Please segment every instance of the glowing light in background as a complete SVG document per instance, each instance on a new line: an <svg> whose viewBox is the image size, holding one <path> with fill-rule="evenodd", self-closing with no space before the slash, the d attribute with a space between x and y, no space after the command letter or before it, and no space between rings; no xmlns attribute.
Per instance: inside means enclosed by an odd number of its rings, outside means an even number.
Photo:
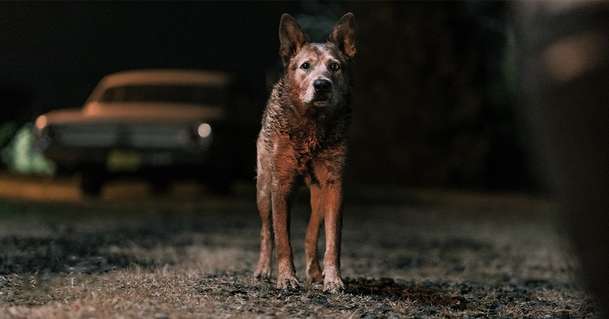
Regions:
<svg viewBox="0 0 609 319"><path fill-rule="evenodd" d="M198 135L202 138L205 138L211 135L212 130L211 126L207 123L203 123L198 126L197 131Z"/></svg>
<svg viewBox="0 0 609 319"><path fill-rule="evenodd" d="M36 125L37 129L42 130L47 125L48 121L46 116L42 115L37 118L35 122L35 127Z"/></svg>

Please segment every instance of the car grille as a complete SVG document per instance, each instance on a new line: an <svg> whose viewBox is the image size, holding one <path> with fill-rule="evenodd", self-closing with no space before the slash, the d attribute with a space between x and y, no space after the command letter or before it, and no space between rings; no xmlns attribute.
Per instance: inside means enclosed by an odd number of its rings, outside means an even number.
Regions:
<svg viewBox="0 0 609 319"><path fill-rule="evenodd" d="M106 146L114 144L118 141L118 130L114 127L98 125L90 125L86 126L80 125L70 125L72 126L60 127L53 132L56 134L56 139L62 144L70 146L89 146L91 147Z"/></svg>
<svg viewBox="0 0 609 319"><path fill-rule="evenodd" d="M92 124L90 125L74 125L57 128L55 132L58 142L66 146L87 147L123 147L146 148L179 148L193 145L193 141L186 125L109 125Z"/></svg>

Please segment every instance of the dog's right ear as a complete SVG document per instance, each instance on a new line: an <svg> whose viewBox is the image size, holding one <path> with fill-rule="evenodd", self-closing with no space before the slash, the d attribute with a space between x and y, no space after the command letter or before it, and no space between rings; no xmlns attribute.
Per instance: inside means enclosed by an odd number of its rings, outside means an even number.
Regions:
<svg viewBox="0 0 609 319"><path fill-rule="evenodd" d="M308 40L307 36L302 32L301 28L295 19L288 14L285 13L281 16L279 30L280 47L279 54L283 62L284 67L288 65L290 60Z"/></svg>

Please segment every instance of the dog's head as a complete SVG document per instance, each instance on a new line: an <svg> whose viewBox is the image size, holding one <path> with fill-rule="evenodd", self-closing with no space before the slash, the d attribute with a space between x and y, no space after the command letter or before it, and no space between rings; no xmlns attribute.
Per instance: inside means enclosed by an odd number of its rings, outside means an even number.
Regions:
<svg viewBox="0 0 609 319"><path fill-rule="evenodd" d="M280 21L279 33L280 45L280 54L285 70L284 76L290 91L290 97L293 103L303 111L310 109L330 108L341 105L349 91L350 81L350 64L356 52L355 44L354 17L352 13L348 13L339 19L325 43L310 43L307 36L302 30L294 18L287 14L283 14Z"/></svg>

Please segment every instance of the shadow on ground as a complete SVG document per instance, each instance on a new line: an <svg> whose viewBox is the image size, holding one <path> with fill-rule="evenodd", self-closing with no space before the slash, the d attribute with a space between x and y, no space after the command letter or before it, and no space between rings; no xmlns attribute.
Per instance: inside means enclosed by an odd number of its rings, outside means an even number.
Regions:
<svg viewBox="0 0 609 319"><path fill-rule="evenodd" d="M541 318L545 317L560 318L585 317L595 312L595 308L591 303L577 304L565 303L565 299L548 299L558 289L565 291L574 288L570 286L557 287L550 282L540 282L525 284L501 283L483 283L474 281L456 282L439 280L411 281L388 278L375 279L362 277L346 278L346 289L344 293L336 294L323 293L321 285L316 285L287 290L279 290L274 287L273 282L256 282L245 273L225 273L210 275L200 280L196 286L197 293L207 296L222 304L223 311L227 313L237 313L242 312L265 316L310 317L339 314L345 317L364 317L368 318L413 316L455 318L473 317L530 318Z"/></svg>
<svg viewBox="0 0 609 319"><path fill-rule="evenodd" d="M373 279L365 278L349 278L346 282L347 287L346 293L357 295L366 295L385 298L394 299L410 300L425 305L432 306L448 307L459 310L463 310L467 307L467 302L465 298L458 295L452 295L445 291L428 283L425 285L401 284L390 278Z"/></svg>

